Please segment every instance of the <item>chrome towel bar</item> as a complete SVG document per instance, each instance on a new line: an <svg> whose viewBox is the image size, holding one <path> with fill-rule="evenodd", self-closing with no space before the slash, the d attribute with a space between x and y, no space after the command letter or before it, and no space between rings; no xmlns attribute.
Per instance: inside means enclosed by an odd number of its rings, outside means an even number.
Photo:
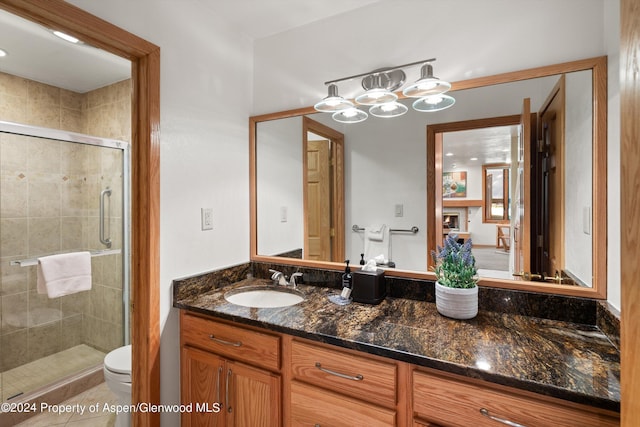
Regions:
<svg viewBox="0 0 640 427"><path fill-rule="evenodd" d="M416 225L410 228L412 229L390 229L389 231L392 233L411 233L415 234L418 233L419 229ZM365 231L365 228L362 228L357 225L354 224L352 227L352 231L357 232L361 232Z"/></svg>
<svg viewBox="0 0 640 427"><path fill-rule="evenodd" d="M22 267L33 266L37 265L38 261L38 258L32 258L28 259L16 260L10 262L10 266L18 266ZM116 254L120 254L122 250L118 249L113 249L109 250L104 250L90 251L91 257L96 257L109 255ZM42 255L45 256L47 255Z"/></svg>

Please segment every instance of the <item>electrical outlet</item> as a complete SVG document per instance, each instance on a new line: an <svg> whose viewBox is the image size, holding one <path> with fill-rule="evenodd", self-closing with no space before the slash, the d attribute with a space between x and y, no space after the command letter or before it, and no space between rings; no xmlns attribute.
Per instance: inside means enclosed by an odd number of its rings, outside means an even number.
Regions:
<svg viewBox="0 0 640 427"><path fill-rule="evenodd" d="M211 208L201 208L201 228L203 231L208 230L212 230L213 228L213 209Z"/></svg>

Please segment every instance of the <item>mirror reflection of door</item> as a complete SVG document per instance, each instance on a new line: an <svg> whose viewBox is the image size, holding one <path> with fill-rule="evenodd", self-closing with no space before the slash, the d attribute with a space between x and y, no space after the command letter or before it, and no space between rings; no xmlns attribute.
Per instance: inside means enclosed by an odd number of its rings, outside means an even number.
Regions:
<svg viewBox="0 0 640 427"><path fill-rule="evenodd" d="M565 219L564 204L565 193L564 174L561 166L565 164L564 157L565 99L565 76L562 76L548 96L538 114L540 123L539 128L539 140L532 167L532 184L536 187L531 189L535 197L532 201L532 208L536 220L532 234L538 237L537 245L531 248L533 253L531 269L542 275L553 276L556 272L561 273L564 268L564 223Z"/></svg>
<svg viewBox="0 0 640 427"><path fill-rule="evenodd" d="M514 115L428 126L428 147L433 144L433 157L436 161L436 194L443 183L442 179L438 179L438 175L457 173L466 175L466 195L453 199L443 198L443 190L436 196L434 218L445 217L449 214L454 213L460 216L460 227L453 231L464 240L471 238L473 242L473 252L476 259L476 265L482 277L490 277L511 280L514 267L512 244L513 239L512 234L515 212L527 212L527 208L517 209L513 207L515 188L514 176L516 172L518 134L520 127L520 115ZM441 235L440 228L443 236L448 231L440 227L440 221L436 219L436 245Z"/></svg>
<svg viewBox="0 0 640 427"><path fill-rule="evenodd" d="M304 227L304 259L340 262L344 260L344 205L343 150L344 136L340 133L306 117L303 123L303 183L305 220Z"/></svg>

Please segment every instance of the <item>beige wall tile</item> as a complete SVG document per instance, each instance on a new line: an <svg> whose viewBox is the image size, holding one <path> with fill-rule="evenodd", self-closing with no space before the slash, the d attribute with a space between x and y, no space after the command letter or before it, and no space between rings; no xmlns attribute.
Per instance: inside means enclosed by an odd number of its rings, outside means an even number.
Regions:
<svg viewBox="0 0 640 427"><path fill-rule="evenodd" d="M0 134L0 169L5 173L15 172L16 173L26 173L27 169L27 146L26 142L29 138L24 136L18 135Z"/></svg>
<svg viewBox="0 0 640 427"><path fill-rule="evenodd" d="M69 317L66 317L61 320L61 349L67 349L84 343L83 330L83 318L81 314Z"/></svg>
<svg viewBox="0 0 640 427"><path fill-rule="evenodd" d="M79 175L64 175L61 180L61 216L82 216L86 215L85 202L85 193L87 186L83 176Z"/></svg>
<svg viewBox="0 0 640 427"><path fill-rule="evenodd" d="M31 361L59 352L61 349L61 321L56 321L51 323L50 323L28 329L28 360Z"/></svg>
<svg viewBox="0 0 640 427"><path fill-rule="evenodd" d="M104 314L104 319L108 322L119 325L123 325L123 313L122 290L108 287L104 287L104 303L105 307Z"/></svg>
<svg viewBox="0 0 640 427"><path fill-rule="evenodd" d="M28 183L28 209L29 217L60 217L61 194L62 176L58 174L30 173Z"/></svg>
<svg viewBox="0 0 640 427"><path fill-rule="evenodd" d="M14 331L27 328L28 324L28 292L23 292L15 294L2 296L2 334L14 332Z"/></svg>
<svg viewBox="0 0 640 427"><path fill-rule="evenodd" d="M26 99L28 91L28 82L30 81L24 78L5 73L0 72L0 93L4 95L18 97Z"/></svg>
<svg viewBox="0 0 640 427"><path fill-rule="evenodd" d="M10 264L12 260L21 259L18 257L5 257L0 259L0 297L21 292L25 292L28 290L27 283L28 276L27 273L27 268L19 266L13 266Z"/></svg>
<svg viewBox="0 0 640 427"><path fill-rule="evenodd" d="M29 234L28 238L29 242L29 252L30 256L34 256L52 254L59 252L61 239L60 232L60 218L29 218Z"/></svg>
<svg viewBox="0 0 640 427"><path fill-rule="evenodd" d="M28 212L28 181L24 174L12 172L8 174L2 173L0 176L0 218L23 218L27 216Z"/></svg>
<svg viewBox="0 0 640 427"><path fill-rule="evenodd" d="M0 236L2 236L0 243L0 256L5 257L13 256L17 257L26 256L28 253L28 245L29 241L28 236L28 221L24 218L12 218L8 219L0 219Z"/></svg>
<svg viewBox="0 0 640 427"><path fill-rule="evenodd" d="M27 146L27 153L28 157L27 162L27 169L28 173L38 172L43 173L60 173L60 143L55 141L31 138Z"/></svg>
<svg viewBox="0 0 640 427"><path fill-rule="evenodd" d="M50 298L45 294L40 294L35 290L30 290L28 296L28 313L29 327L33 327L61 320L62 316L60 298Z"/></svg>
<svg viewBox="0 0 640 427"><path fill-rule="evenodd" d="M0 345L2 349L2 356L0 359L0 371L4 372L7 370L12 369L25 363L28 357L28 338L27 329L11 332L13 333L3 334L0 338Z"/></svg>
<svg viewBox="0 0 640 427"><path fill-rule="evenodd" d="M0 98L0 120L27 124L31 124L31 123L28 117L28 106L25 98L3 94Z"/></svg>
<svg viewBox="0 0 640 427"><path fill-rule="evenodd" d="M83 232L85 219L81 217L61 217L61 249L63 252L80 251L84 249L83 240Z"/></svg>

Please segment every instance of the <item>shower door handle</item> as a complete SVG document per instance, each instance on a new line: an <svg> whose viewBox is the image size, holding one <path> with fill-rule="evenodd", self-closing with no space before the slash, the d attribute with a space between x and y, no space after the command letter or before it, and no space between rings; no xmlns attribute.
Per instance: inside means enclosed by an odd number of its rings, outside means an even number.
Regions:
<svg viewBox="0 0 640 427"><path fill-rule="evenodd" d="M105 238L105 196L111 196L111 189L107 187L107 188L101 191L100 200L100 205L99 234L100 242L105 245L109 248L111 248L112 243L110 238Z"/></svg>

